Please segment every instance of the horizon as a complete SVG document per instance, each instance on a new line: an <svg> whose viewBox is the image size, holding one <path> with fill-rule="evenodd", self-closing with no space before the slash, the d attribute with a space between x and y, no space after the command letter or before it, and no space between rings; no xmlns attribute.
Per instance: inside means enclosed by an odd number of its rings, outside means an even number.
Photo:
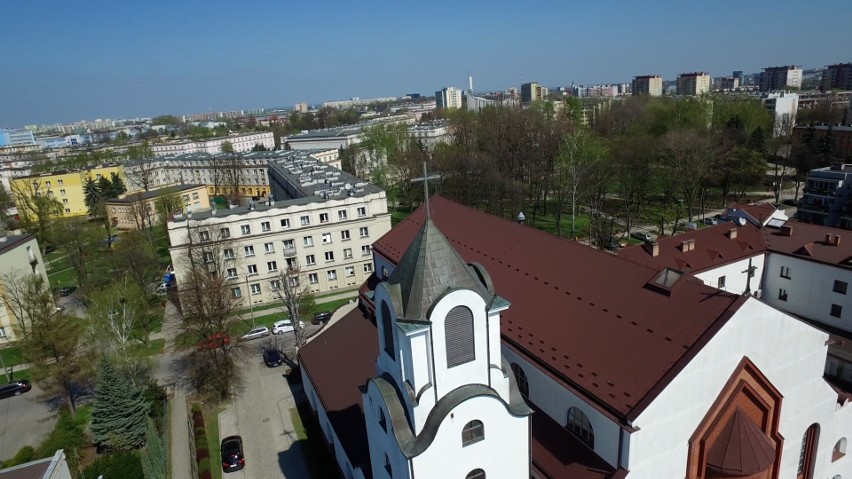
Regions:
<svg viewBox="0 0 852 479"><path fill-rule="evenodd" d="M668 81L685 72L704 71L715 77L730 75L735 69L754 74L769 66L794 64L809 69L852 60L842 46L849 15L831 15L849 9L843 0L828 0L819 8L784 9L767 0L741 4L728 1L713 9L663 0L626 5L611 0L578 6L546 1L522 19L526 6L502 0L484 5L439 1L421 10L402 8L387 0L361 5L336 0L317 5L264 3L248 7L217 0L204 3L204 8L156 1L143 4L109 4L87 9L61 2L20 2L5 6L6 18L36 18L38 22L16 22L4 29L5 44L14 46L6 51L4 62L11 74L0 77L0 127L8 128L99 119L122 119L289 106L302 102L316 105L326 101L419 94L427 96L448 85L466 90L468 73L473 76L475 91L500 91L532 80L549 87L629 83L635 75L658 74Z"/></svg>

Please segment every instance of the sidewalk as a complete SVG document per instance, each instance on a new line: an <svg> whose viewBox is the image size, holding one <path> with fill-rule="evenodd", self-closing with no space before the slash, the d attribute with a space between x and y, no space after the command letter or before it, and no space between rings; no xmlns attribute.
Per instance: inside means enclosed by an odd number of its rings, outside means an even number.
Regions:
<svg viewBox="0 0 852 479"><path fill-rule="evenodd" d="M174 363L174 340L180 328L181 318L177 308L170 302L166 302L163 325L160 333L151 336L151 340L160 337L165 339L164 354L160 357L159 378L161 382L166 382L169 391L170 429L169 452L171 467L171 477L175 479L192 477L191 456L191 450L189 440L190 428L188 424L189 417L188 413L186 395L181 378L175 376Z"/></svg>

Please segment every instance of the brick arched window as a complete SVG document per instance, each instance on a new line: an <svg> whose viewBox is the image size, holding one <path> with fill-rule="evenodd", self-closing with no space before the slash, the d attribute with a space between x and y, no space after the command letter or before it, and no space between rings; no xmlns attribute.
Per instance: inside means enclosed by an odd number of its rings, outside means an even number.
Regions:
<svg viewBox="0 0 852 479"><path fill-rule="evenodd" d="M587 416L575 406L568 409L566 428L579 439L592 449L594 449L594 431Z"/></svg>
<svg viewBox="0 0 852 479"><path fill-rule="evenodd" d="M519 390L523 397L528 398L529 394L529 390L527 378L525 373L523 369L516 363L511 363L510 367L515 377Z"/></svg>
<svg viewBox="0 0 852 479"><path fill-rule="evenodd" d="M455 306L447 315L445 319L445 336L447 363L448 368L460 365L475 360L475 354L473 313L469 308L462 306Z"/></svg>
<svg viewBox="0 0 852 479"><path fill-rule="evenodd" d="M797 479L813 479L815 457L817 445L819 437L819 425L815 423L808 428L803 435L797 472Z"/></svg>

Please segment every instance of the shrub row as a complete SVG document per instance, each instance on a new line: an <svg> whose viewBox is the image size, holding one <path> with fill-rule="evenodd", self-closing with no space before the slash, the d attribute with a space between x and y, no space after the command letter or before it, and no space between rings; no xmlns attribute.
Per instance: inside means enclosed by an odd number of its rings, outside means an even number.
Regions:
<svg viewBox="0 0 852 479"><path fill-rule="evenodd" d="M211 479L212 475L206 430L203 414L200 405L194 403L191 408L192 412L192 423L194 432L196 448L196 459L198 466L198 475L199 479Z"/></svg>

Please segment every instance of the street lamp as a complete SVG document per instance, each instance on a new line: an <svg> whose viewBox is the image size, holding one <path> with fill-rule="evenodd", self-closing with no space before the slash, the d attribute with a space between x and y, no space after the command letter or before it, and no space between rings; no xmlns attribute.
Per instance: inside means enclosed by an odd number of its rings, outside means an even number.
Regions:
<svg viewBox="0 0 852 479"><path fill-rule="evenodd" d="M256 276L259 274L257 273L246 273L245 275L246 293L250 308L250 315L252 323L252 328L256 327L255 326L255 321L253 313L253 304L251 296L252 293L249 287L249 283L248 281L249 277Z"/></svg>

